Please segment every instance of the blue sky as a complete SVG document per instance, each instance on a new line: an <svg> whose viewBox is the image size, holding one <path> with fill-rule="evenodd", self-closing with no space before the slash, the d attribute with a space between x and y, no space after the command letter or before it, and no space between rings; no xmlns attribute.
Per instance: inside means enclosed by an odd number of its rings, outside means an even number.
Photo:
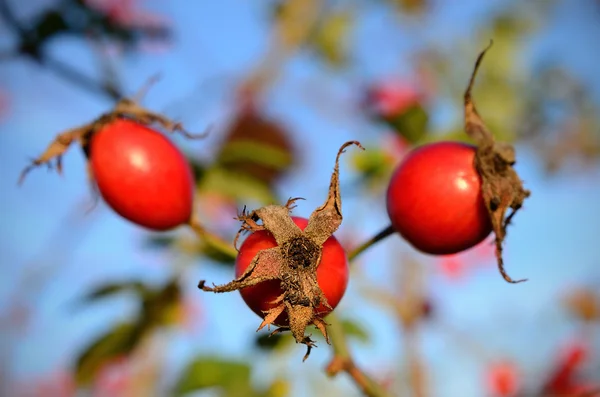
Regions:
<svg viewBox="0 0 600 397"><path fill-rule="evenodd" d="M35 303L35 319L31 331L17 338L12 369L16 374L45 373L111 324L106 321L125 318L134 307L125 299L74 316L63 309L65 304L99 280L133 276L159 281L166 273L164 263L176 259L140 249L143 232L114 215L103 204L89 215L81 215L90 202L81 153L75 149L66 156L64 178L40 169L31 173L22 188L16 188L16 179L27 159L40 153L57 132L88 121L107 109L111 104L58 79L27 61L0 63L0 89L11 94L11 112L0 123L0 308L20 285L25 269L56 267L48 282L39 290L27 282L25 295ZM454 285L435 275L430 283L446 321L465 331L493 352L513 357L530 368L542 368L558 342L574 332L556 301L556 295L577 282L600 287L600 263L598 258L600 170L597 166L582 173L573 166L548 179L530 147L519 147L519 171L533 194L510 230L505 256L510 275L529 278L530 282L514 286L503 283L496 271L477 272L467 284ZM203 130L207 124L224 122L231 99L226 92L265 51L268 31L257 8L239 0L197 3L149 1L147 7L169 16L176 30L176 45L164 53L147 53L120 59L117 66L126 90L132 93L157 71L163 75L144 101L145 105L180 119L192 130ZM318 69L304 58L292 62L280 89L268 96L267 112L284 120L310 144L311 154L303 153L303 168L286 178L280 189L285 195L306 197L295 213L306 216L323 201L330 170L336 149L347 139L368 139L370 131L354 116L324 118L299 95L297 87ZM419 38L399 33L390 40L386 25L394 22L384 9L372 6L357 34L356 51L362 61L361 68L368 77L391 72L401 55L420 42L464 40L478 44L471 21L501 8L504 2L468 0L458 6L447 4L430 20L435 29L425 30ZM525 60L529 67L543 57L558 58L588 84L600 100L599 54L595 39L600 33L599 15L592 15L592 1L579 0L558 6L543 34L532 40ZM258 321L254 314L246 310L238 294L198 295L207 311L208 328L199 336L178 338L172 353L175 367L198 352L216 352L233 357L246 355ZM480 397L481 362L456 350L442 330L433 328L424 333L423 349L431 367L435 396ZM366 346L356 345L356 359L368 369L399 364L400 338L387 312L362 302L353 280L339 312L357 318L369 313L376 342ZM389 284L391 252L411 250L395 236L364 255L368 276L374 283ZM281 370L281 360L286 360L285 369L324 378L320 370L329 358L326 348L317 349L308 364L301 365L294 355L262 362L257 368L257 378L264 379ZM374 199L368 213L352 198L344 203L346 212L361 214L355 222L348 216L343 227L359 226L366 237L386 225L382 199ZM97 65L89 49L73 39L53 44L52 53L89 73ZM220 282L232 277L226 270L199 263L198 270L189 275L191 294L200 276ZM213 135L206 141L185 144L186 150L208 157L219 135ZM316 82L332 82L345 93L344 83L332 76L316 75ZM349 167L342 166L342 180L351 178ZM7 353L11 339L3 338L2 353ZM349 387L348 381L341 377L334 382ZM215 79L226 74L229 86ZM448 118L462 117L449 111ZM418 255L425 262L432 258Z"/></svg>

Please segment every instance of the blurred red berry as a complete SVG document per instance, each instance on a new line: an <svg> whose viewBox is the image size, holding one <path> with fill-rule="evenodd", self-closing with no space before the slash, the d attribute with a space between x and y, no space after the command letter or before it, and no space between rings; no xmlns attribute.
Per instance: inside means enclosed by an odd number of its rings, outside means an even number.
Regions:
<svg viewBox="0 0 600 397"><path fill-rule="evenodd" d="M395 116L402 113L412 106L420 103L423 99L422 94L411 84L404 82L397 82L392 82L378 83L368 88L365 99L365 105L368 110L378 116L385 118Z"/></svg>
<svg viewBox="0 0 600 397"><path fill-rule="evenodd" d="M13 387L14 397L44 397L48 396L57 397L76 397L76 385L71 373L64 371L56 371L46 376L38 379L27 380L14 388Z"/></svg>
<svg viewBox="0 0 600 397"><path fill-rule="evenodd" d="M96 377L94 384L94 397L125 397L131 382L132 373L130 360L126 357L119 357L110 361L101 368Z"/></svg>
<svg viewBox="0 0 600 397"><path fill-rule="evenodd" d="M439 262L439 269L444 276L453 281L457 281L463 278L465 269L466 266L457 253L453 255L446 255L441 258Z"/></svg>
<svg viewBox="0 0 600 397"><path fill-rule="evenodd" d="M518 391L520 382L518 369L514 363L510 361L500 361L495 363L488 369L487 376L487 385L488 391L491 395L499 397L507 397L516 395Z"/></svg>
<svg viewBox="0 0 600 397"><path fill-rule="evenodd" d="M128 27L147 27L154 26L158 27L164 25L164 21L162 17L156 14L153 14L140 9L137 0L85 0L86 5L103 13L116 24Z"/></svg>
<svg viewBox="0 0 600 397"><path fill-rule="evenodd" d="M579 341L573 341L563 347L559 353L556 364L544 387L544 393L563 395L571 393L574 388L579 384L578 371L585 362L589 354L589 348L583 343Z"/></svg>
<svg viewBox="0 0 600 397"><path fill-rule="evenodd" d="M471 249L460 253L441 256L438 262L438 268L442 275L452 281L458 281L464 278L469 273L476 269L486 265L495 263L495 246L486 239Z"/></svg>

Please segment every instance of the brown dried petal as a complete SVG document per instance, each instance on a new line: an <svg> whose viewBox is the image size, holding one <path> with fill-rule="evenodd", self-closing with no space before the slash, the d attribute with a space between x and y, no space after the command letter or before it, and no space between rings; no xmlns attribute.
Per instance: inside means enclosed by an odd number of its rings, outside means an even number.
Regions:
<svg viewBox="0 0 600 397"><path fill-rule="evenodd" d="M315 210L311 215L307 226L304 232L304 234L320 246L338 229L342 221L342 204L339 185L339 159L345 148L351 145L355 145L364 150L361 144L357 141L349 141L342 145L337 154L335 164L334 171L332 175L329 188L328 197L324 204Z"/></svg>

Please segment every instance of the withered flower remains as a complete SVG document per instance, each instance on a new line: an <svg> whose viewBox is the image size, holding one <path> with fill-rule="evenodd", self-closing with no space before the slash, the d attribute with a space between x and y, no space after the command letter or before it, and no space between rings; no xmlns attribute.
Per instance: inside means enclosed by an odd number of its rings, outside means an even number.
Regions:
<svg viewBox="0 0 600 397"><path fill-rule="evenodd" d="M32 160L30 165L22 171L18 183L21 184L29 171L41 165L45 165L52 169L54 163L58 173L62 174L62 157L73 143L78 143L87 158L90 153L90 145L93 135L117 119L123 118L131 120L142 125L149 126L156 124L163 128L168 133L179 133L189 139L195 139L207 137L207 133L195 134L190 133L184 129L181 123L173 121L159 113L153 112L137 104L157 78L157 76L146 83L133 98L123 98L119 100L111 111L103 114L91 122L86 124L63 132L56 136L40 156ZM88 176L95 192L94 177L88 165Z"/></svg>
<svg viewBox="0 0 600 397"><path fill-rule="evenodd" d="M519 176L513 167L516 162L515 150L512 145L502 142L496 142L492 134L485 125L473 102L471 92L478 69L485 54L492 45L491 41L489 46L479 54L467 88L464 97L465 131L477 143L477 148L475 160L475 166L482 179L482 193L495 236L496 254L500 273L507 282L518 283L526 280L513 280L504 270L502 254L502 244L506 234L506 228L516 213L522 206L526 198L530 196L530 191L525 189ZM511 211L509 215L505 217L509 207Z"/></svg>
<svg viewBox="0 0 600 397"><path fill-rule="evenodd" d="M243 274L238 278L224 285L207 287L204 280L200 281L198 287L203 290L217 293L237 290L269 280L279 279L282 293L273 303L274 307L264 313L264 319L257 330L272 325L279 315L285 312L289 319L289 325L279 327L273 333L290 330L297 343L307 344L306 360L314 343L309 336L305 336L305 329L311 325L316 326L329 344L325 321L315 311L321 304L332 309L317 282L316 271L321 259L323 243L338 229L342 221L341 199L339 184L339 159L345 148L351 145L362 147L358 141L349 141L342 145L337 154L334 170L331 178L327 200L311 214L307 227L303 231L295 224L290 216L290 212L297 198L291 199L284 205L269 205L247 213L244 210L238 219L243 223L235 241L243 231L253 232L263 230L270 232L276 240L276 247L259 251Z"/></svg>

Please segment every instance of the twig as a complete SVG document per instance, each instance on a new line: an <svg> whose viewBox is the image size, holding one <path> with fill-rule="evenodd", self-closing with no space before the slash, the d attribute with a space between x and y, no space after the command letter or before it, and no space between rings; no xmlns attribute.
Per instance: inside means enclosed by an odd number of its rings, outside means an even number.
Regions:
<svg viewBox="0 0 600 397"><path fill-rule="evenodd" d="M11 27L21 36L25 35L26 33L25 29L23 28L8 5L6 0L0 0L0 14Z"/></svg>
<svg viewBox="0 0 600 397"><path fill-rule="evenodd" d="M66 64L44 55L40 60L40 64L57 75L80 87L96 94L99 94L107 96L111 99L116 100L123 98L122 94L114 85L101 83L87 76Z"/></svg>
<svg viewBox="0 0 600 397"><path fill-rule="evenodd" d="M409 378L414 397L424 397L427 395L426 388L426 383L424 367L421 357L421 355L417 347L418 341L417 339L418 335L414 327L405 328L404 339L404 347L407 355Z"/></svg>
<svg viewBox="0 0 600 397"><path fill-rule="evenodd" d="M417 327L421 321L425 318L426 314L423 310L424 298L425 294L424 287L422 266L416 261L405 255L403 263L405 264L401 271L400 267L396 267L397 271L398 283L402 292L398 298L398 303L399 307L405 306L406 310L397 310L398 320L404 331L404 348L408 363L409 383L415 397L427 397L425 368L421 352L418 346L419 329Z"/></svg>
<svg viewBox="0 0 600 397"><path fill-rule="evenodd" d="M250 98L256 93L265 90L270 84L276 80L286 59L290 56L300 47L304 44L312 31L321 14L322 7L324 2L323 0L291 0L283 3L282 16L277 22L272 37L273 42L270 46L269 52L263 57L263 61L259 66L246 80L243 84L241 89L242 93Z"/></svg>
<svg viewBox="0 0 600 397"><path fill-rule="evenodd" d="M2 60L15 57L20 53L29 57L35 61L40 65L45 67L59 76L95 94L101 94L107 96L111 99L116 100L123 98L123 96L116 87L110 84L101 83L85 75L73 68L59 61L48 56L41 51L36 51L35 54L22 49L20 51L16 50L12 52L2 52ZM31 36L30 30L26 29L16 17L9 6L6 0L0 0L0 15L15 32L19 37L21 43L30 42ZM38 41L35 46L40 46L44 43Z"/></svg>
<svg viewBox="0 0 600 397"><path fill-rule="evenodd" d="M370 239L365 242L354 249L348 254L348 260L351 261L353 260L363 252L380 241L396 232L391 225L389 225L374 236Z"/></svg>
<svg viewBox="0 0 600 397"><path fill-rule="evenodd" d="M220 237L208 231L201 225L197 219L193 218L189 221L188 225L196 234L198 237L213 248L217 250L228 257L234 261L238 254L232 243L229 243Z"/></svg>
<svg viewBox="0 0 600 397"><path fill-rule="evenodd" d="M347 373L365 396L374 397L392 397L382 386L356 366L350 353L345 334L343 330L341 321L334 314L330 314L327 318L327 322L329 323L328 330L331 339L334 356L327 366L325 370L328 376L333 377L342 371Z"/></svg>

